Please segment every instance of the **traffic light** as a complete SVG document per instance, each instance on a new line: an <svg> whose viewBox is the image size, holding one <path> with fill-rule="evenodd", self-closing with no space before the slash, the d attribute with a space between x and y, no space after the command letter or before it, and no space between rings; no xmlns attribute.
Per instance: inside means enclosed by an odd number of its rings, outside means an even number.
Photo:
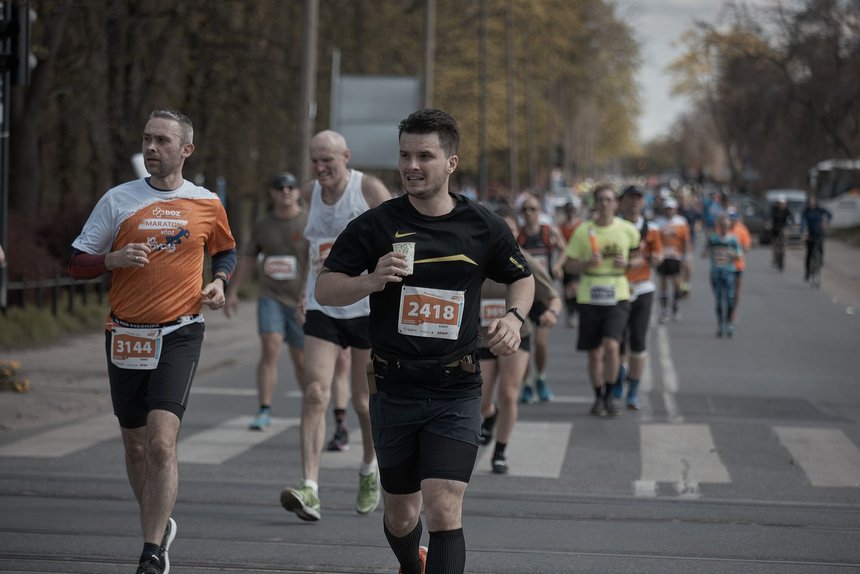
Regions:
<svg viewBox="0 0 860 574"><path fill-rule="evenodd" d="M29 2L12 2L8 0L1 1L3 18L0 22L0 73L10 72L12 85L25 86L29 84L31 70L35 65L35 58L30 51L30 40L31 24L36 18L35 12L29 8Z"/></svg>

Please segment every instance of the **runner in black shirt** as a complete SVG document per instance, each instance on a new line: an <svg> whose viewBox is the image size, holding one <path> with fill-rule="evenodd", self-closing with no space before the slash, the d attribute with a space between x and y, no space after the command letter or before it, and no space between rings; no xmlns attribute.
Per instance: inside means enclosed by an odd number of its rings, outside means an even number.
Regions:
<svg viewBox="0 0 860 574"><path fill-rule="evenodd" d="M352 221L333 246L317 283L316 297L324 305L346 305L370 294L370 336L374 357L370 408L385 505L384 531L404 574L422 573L420 513L423 501L430 538L426 559L426 574L462 573L465 566L465 543L461 522L463 496L476 459L480 429L481 376L475 356L479 335L480 290L485 277L509 285L506 297L507 313L489 326L490 341L480 343L499 355L515 353L520 343L519 330L533 299L534 283L524 259L505 222L482 207L448 191L448 177L457 168L459 135L453 118L438 110L419 110L399 124L401 177L406 194L368 211ZM392 243L414 242L414 272L409 275L407 256L393 251Z"/></svg>

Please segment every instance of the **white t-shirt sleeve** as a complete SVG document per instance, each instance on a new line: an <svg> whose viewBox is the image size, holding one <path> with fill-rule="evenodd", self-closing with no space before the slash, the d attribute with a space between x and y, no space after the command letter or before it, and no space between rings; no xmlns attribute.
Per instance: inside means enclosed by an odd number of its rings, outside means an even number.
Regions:
<svg viewBox="0 0 860 574"><path fill-rule="evenodd" d="M97 255L109 253L115 237L115 228L113 219L111 202L109 193L103 196L97 203L79 235L72 244L74 248L89 254Z"/></svg>

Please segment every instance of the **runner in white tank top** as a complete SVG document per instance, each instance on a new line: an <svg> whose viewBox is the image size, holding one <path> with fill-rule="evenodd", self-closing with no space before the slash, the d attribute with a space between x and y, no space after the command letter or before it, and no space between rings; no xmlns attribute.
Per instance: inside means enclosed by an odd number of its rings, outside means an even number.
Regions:
<svg viewBox="0 0 860 574"><path fill-rule="evenodd" d="M390 193L381 181L374 177L349 168L350 152L342 135L327 129L315 135L308 144L314 179L303 185L303 197L309 206L308 221L304 231L310 246L306 297L305 338L305 378L300 383L302 391L301 445L302 455L302 481L295 487L285 487L281 494L281 504L303 520L314 521L321 518L318 483L322 451L325 446L325 410L329 402L336 362L343 349L348 349L351 360L351 397L361 429L362 461L355 507L358 513L366 515L375 510L381 497L369 412L369 392L365 368L370 359L369 323L369 299L365 299L345 307L328 307L319 305L314 295L317 277L331 246L352 219L390 199Z"/></svg>
<svg viewBox="0 0 860 574"><path fill-rule="evenodd" d="M309 269L307 281L307 309L321 311L332 318L345 319L365 316L369 315L369 298L365 298L351 305L343 307L322 306L316 300L314 293L317 276L322 269L326 257L332 245L337 237L351 220L369 209L361 188L364 173L350 168L345 192L333 205L326 204L322 197L322 187L318 181L314 182L308 221L304 231L305 236L309 242Z"/></svg>

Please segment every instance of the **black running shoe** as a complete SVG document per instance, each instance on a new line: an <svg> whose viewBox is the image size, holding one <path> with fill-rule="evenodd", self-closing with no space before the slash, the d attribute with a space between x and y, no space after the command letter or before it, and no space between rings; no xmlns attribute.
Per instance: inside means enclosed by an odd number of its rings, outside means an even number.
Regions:
<svg viewBox="0 0 860 574"><path fill-rule="evenodd" d="M492 441L493 431L497 416L497 410L492 416L484 419L481 425L479 440L479 444L483 446L488 445Z"/></svg>
<svg viewBox="0 0 860 574"><path fill-rule="evenodd" d="M492 467L492 472L495 474L507 474L508 470L506 459L503 455L494 455L491 463Z"/></svg>
<svg viewBox="0 0 860 574"><path fill-rule="evenodd" d="M166 569L159 556L155 555L151 555L150 557L140 563L136 572L136 574L167 574L170 570Z"/></svg>
<svg viewBox="0 0 860 574"><path fill-rule="evenodd" d="M337 428L333 437L329 442L327 446L327 451L342 451L340 452L348 451L350 447L349 442L349 437L348 432L345 426Z"/></svg>
<svg viewBox="0 0 860 574"><path fill-rule="evenodd" d="M596 416L604 416L607 414L604 405L603 398L596 398L594 404L590 410L590 414Z"/></svg>
<svg viewBox="0 0 860 574"><path fill-rule="evenodd" d="M161 554L161 561L163 565L163 574L169 573L170 569L170 565L168 551L177 533L177 525L175 521L171 516L169 518L161 544L162 551Z"/></svg>
<svg viewBox="0 0 860 574"><path fill-rule="evenodd" d="M605 407L606 414L610 416L619 416L621 412L619 408L615 404L614 398L610 395L603 398L603 402Z"/></svg>

